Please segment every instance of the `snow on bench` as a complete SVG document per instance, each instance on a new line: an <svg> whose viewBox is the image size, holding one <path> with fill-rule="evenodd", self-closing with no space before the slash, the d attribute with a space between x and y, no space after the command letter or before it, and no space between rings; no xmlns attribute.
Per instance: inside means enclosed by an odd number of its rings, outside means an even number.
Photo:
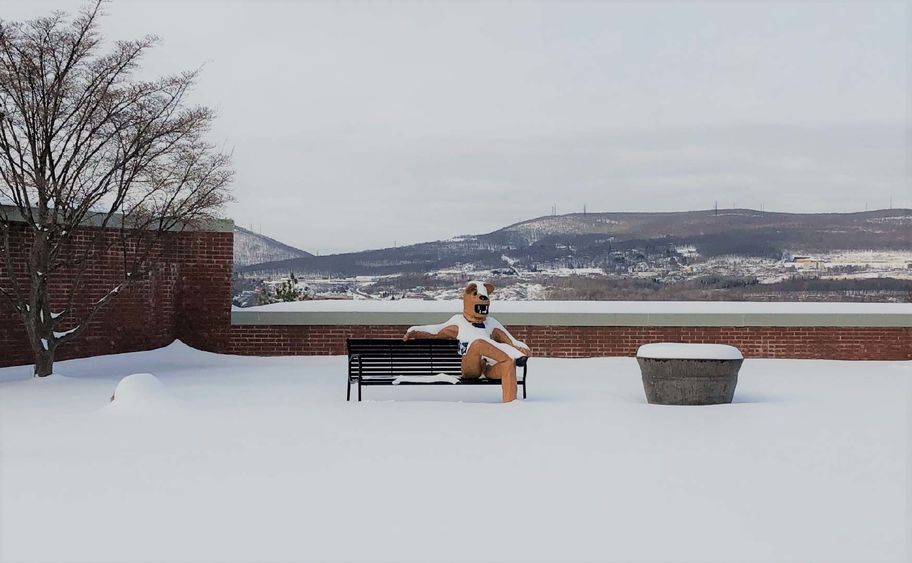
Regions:
<svg viewBox="0 0 912 563"><path fill-rule="evenodd" d="M435 375L401 375L392 380L392 385L398 385L402 383L444 383L457 384L461 382L461 378L453 375L443 373L439 373Z"/></svg>

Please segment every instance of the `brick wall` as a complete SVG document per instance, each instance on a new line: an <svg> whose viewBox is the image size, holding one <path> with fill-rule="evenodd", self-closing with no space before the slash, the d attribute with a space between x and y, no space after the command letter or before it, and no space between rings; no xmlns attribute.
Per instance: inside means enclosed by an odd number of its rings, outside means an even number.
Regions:
<svg viewBox="0 0 912 563"><path fill-rule="evenodd" d="M233 233L192 233L184 237L181 252L181 268L178 325L174 336L189 345L200 349L220 352L229 349L231 321L231 281L233 269Z"/></svg>
<svg viewBox="0 0 912 563"><path fill-rule="evenodd" d="M508 327L513 335L530 345L536 355L554 357L633 356L640 344L662 341L697 343L723 343L738 347L746 357L781 358L818 358L852 360L912 360L912 328L796 327L646 327L624 326L574 327L516 326ZM345 339L349 337L400 338L406 326L303 326L245 325L232 327L228 347L219 351L243 355L329 355L345 353Z"/></svg>
<svg viewBox="0 0 912 563"><path fill-rule="evenodd" d="M157 267L118 296L79 339L58 349L58 359L63 359L148 349L165 346L177 338L199 349L239 355L313 355L344 354L346 337L401 337L405 326L361 326L231 325L232 232L191 232L171 235L159 248L161 259ZM739 347L747 357L788 358L821 358L855 360L912 360L912 328L796 327L677 327L622 326L578 327L512 325L511 332L529 344L537 355L557 357L632 356L640 344L659 341L727 343ZM32 360L20 321L6 302L0 299L0 366L27 364ZM86 288L77 305L83 311L116 283L120 250L115 243L108 255L94 265ZM14 267L23 271L29 243L23 229L14 232ZM68 289L72 274L64 272L51 277L52 289L58 294ZM74 239L73 250L82 246L92 230L87 229ZM0 265L0 283L6 283L4 269Z"/></svg>
<svg viewBox="0 0 912 563"><path fill-rule="evenodd" d="M167 235L153 251L160 257L149 273L128 286L96 316L82 335L72 343L58 347L56 359L64 359L151 349L167 345L179 337L185 339L193 328L186 320L194 318L193 313L201 308L210 309L205 318L209 327L230 322L230 287L233 237L231 232L189 232ZM75 303L73 320L83 319L89 306L113 288L121 279L123 252L114 232L101 233L109 250L94 261L86 273L84 287ZM20 318L5 299L0 298L0 367L32 363L31 351ZM25 225L14 225L11 232L13 266L23 282L30 243ZM63 270L52 275L49 280L53 310L62 310L75 275L73 271ZM67 250L71 255L82 250L97 231L93 228L85 228L74 234ZM9 288L9 278L5 267L0 264L0 284ZM204 341L210 330L201 330L197 343ZM72 322L61 326L58 330L72 328Z"/></svg>

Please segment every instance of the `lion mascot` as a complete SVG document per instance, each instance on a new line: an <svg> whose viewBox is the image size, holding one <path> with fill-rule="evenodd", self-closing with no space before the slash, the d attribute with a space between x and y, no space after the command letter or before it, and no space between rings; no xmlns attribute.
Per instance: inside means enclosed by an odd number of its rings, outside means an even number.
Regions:
<svg viewBox="0 0 912 563"><path fill-rule="evenodd" d="M405 340L426 338L455 339L459 341L459 352L462 357L461 364L462 376L466 378L484 377L501 381L503 402L515 401L517 394L516 365L523 366L532 352L525 343L515 339L501 323L488 315L494 286L490 282L470 281L465 287L463 295L463 311L441 324L410 327L404 336Z"/></svg>

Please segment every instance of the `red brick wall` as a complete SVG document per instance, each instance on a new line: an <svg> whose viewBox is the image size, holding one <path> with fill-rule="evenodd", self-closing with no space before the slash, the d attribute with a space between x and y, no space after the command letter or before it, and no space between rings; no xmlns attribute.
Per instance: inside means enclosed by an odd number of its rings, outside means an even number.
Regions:
<svg viewBox="0 0 912 563"><path fill-rule="evenodd" d="M211 326L218 320L229 322L233 233L194 232L169 235L154 249L160 258L149 273L131 284L106 306L76 341L58 348L56 359L64 359L150 349L167 345L187 333L187 319L200 308L207 308L206 322ZM118 283L122 275L122 248L116 241L116 233L112 231L103 235L111 246L107 253L93 261L85 276L84 288L75 303L73 320L83 319L89 307ZM33 361L21 320L6 300L0 297L0 366L28 364ZM21 282L24 277L30 243L25 226L14 226L11 233L13 263ZM51 276L49 281L53 310L62 310L74 276L74 272L64 270ZM74 234L68 252L73 253L85 248L96 229L86 228ZM0 284L9 288L9 279L5 267L0 264ZM58 330L71 329L72 323L62 324Z"/></svg>
<svg viewBox="0 0 912 563"><path fill-rule="evenodd" d="M508 327L514 335L528 344L536 355L554 357L634 356L640 344L663 341L698 343L723 343L738 347L746 357L781 358L819 358L853 360L912 360L912 328L794 327L633 327L625 326L569 327L513 326ZM401 338L406 326L270 326L248 325L232 327L229 346L219 351L243 355L329 355L345 353L345 338Z"/></svg>
<svg viewBox="0 0 912 563"><path fill-rule="evenodd" d="M149 276L136 282L113 301L78 340L58 349L59 359L150 349L163 346L177 338L196 348L223 353L247 355L313 355L344 354L346 337L401 337L405 326L282 326L230 325L230 314L233 234L229 232L194 232L172 235L159 249L162 259ZM531 346L537 355L557 357L632 356L640 344L661 341L726 343L739 347L747 357L912 360L912 328L790 327L575 327L510 326L512 332ZM0 300L0 366L27 364L32 360L20 321L5 301ZM87 287L78 304L83 311L117 282L119 249L115 244L108 256L94 264ZM14 267L23 271L28 249L24 228L14 233ZM65 272L51 278L52 290L59 294L69 287L71 275ZM92 231L87 229L73 240L76 249ZM4 269L0 266L0 282L5 284Z"/></svg>
<svg viewBox="0 0 912 563"><path fill-rule="evenodd" d="M175 337L196 348L213 351L225 351L229 346L231 315L231 280L233 269L233 233L193 233L184 237L181 254L181 268L178 324Z"/></svg>

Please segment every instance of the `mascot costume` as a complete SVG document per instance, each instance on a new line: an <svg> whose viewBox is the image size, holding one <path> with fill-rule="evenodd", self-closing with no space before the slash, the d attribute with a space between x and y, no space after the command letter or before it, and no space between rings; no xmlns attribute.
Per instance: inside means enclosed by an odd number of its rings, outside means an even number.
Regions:
<svg viewBox="0 0 912 563"><path fill-rule="evenodd" d="M462 376L466 378L484 377L501 381L503 403L516 400L517 390L516 365L523 366L532 352L526 344L514 338L500 322L489 316L490 296L494 290L493 284L471 281L465 287L463 297L463 312L454 316L446 322L436 325L412 326L406 333L404 340L427 338L454 339L459 340L459 352L462 357L461 364Z"/></svg>

